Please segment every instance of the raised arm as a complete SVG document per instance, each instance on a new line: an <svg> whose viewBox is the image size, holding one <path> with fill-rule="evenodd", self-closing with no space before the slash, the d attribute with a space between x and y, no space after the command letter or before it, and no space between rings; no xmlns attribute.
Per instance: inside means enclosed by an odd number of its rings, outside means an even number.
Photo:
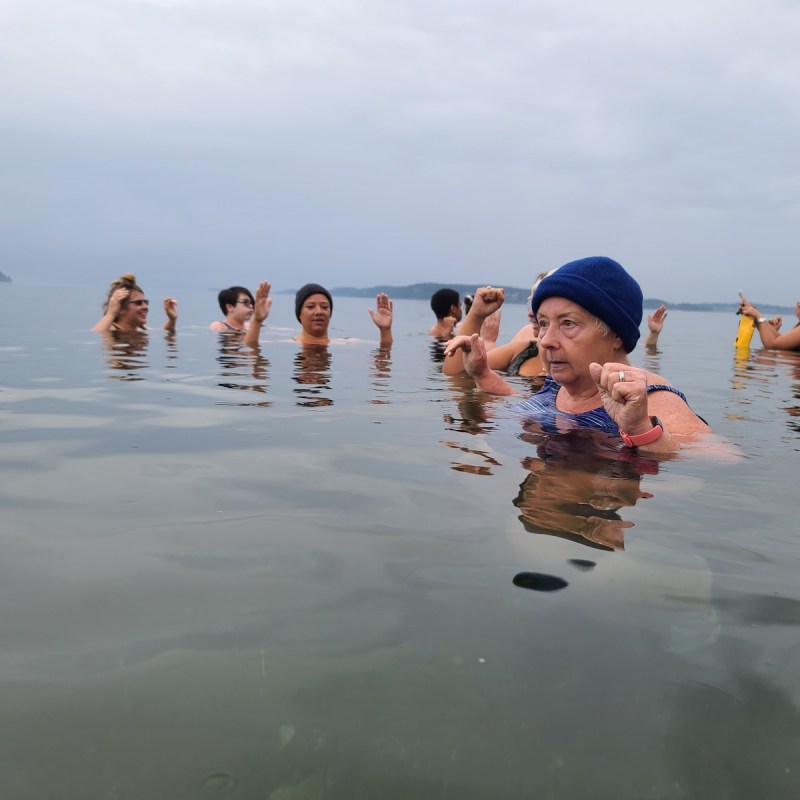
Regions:
<svg viewBox="0 0 800 800"><path fill-rule="evenodd" d="M644 342L645 348L654 348L657 346L659 335L662 330L664 322L667 316L667 311L665 306L661 305L652 314L647 317L647 323L649 332Z"/></svg>
<svg viewBox="0 0 800 800"><path fill-rule="evenodd" d="M256 348L259 344L259 339L262 326L271 311L272 299L270 298L271 284L266 281L261 281L256 291L253 316L247 329L245 334L244 341L245 345Z"/></svg>
<svg viewBox="0 0 800 800"><path fill-rule="evenodd" d="M605 364L593 363L589 367L591 375L596 384L606 412L627 435L633 438L649 434L655 427L652 417L658 417L664 433L651 441L636 445L651 452L674 452L680 449L680 441L697 434L710 433L710 429L691 409L682 398L671 392L661 391L647 394L648 374L645 370L623 363L610 362ZM665 382L659 377L655 376L656 382Z"/></svg>
<svg viewBox="0 0 800 800"><path fill-rule="evenodd" d="M164 299L164 308L166 316L166 320L163 327L166 332L173 333L176 331L176 324L178 317L178 302L173 298L169 297Z"/></svg>
<svg viewBox="0 0 800 800"><path fill-rule="evenodd" d="M487 352L497 347L497 341L499 334L502 314L502 310L498 309L483 320L479 333L480 337L483 339Z"/></svg>
<svg viewBox="0 0 800 800"><path fill-rule="evenodd" d="M474 333L470 336L462 335L452 338L444 350L445 358L445 363L458 355L462 357L464 368L474 380L479 389L493 394L504 395L510 395L515 393L509 384L490 368L485 344L478 334Z"/></svg>
<svg viewBox="0 0 800 800"><path fill-rule="evenodd" d="M393 304L387 294L383 293L379 293L376 297L376 310L370 309L368 310L374 324L378 327L380 334L380 347L390 347L393 342L392 328L393 316Z"/></svg>
<svg viewBox="0 0 800 800"><path fill-rule="evenodd" d="M107 308L105 313L92 329L93 332L106 332L110 331L120 312L123 303L130 294L129 288L119 288L114 291L109 299Z"/></svg>
<svg viewBox="0 0 800 800"><path fill-rule="evenodd" d="M782 335L774 320L769 320L753 305L748 302L740 292L740 312L753 318L763 346L768 349L787 350L800 349L800 327L796 327Z"/></svg>
<svg viewBox="0 0 800 800"><path fill-rule="evenodd" d="M504 301L504 289L487 286L477 289L470 310L459 326L462 336L456 338L470 337L474 334L480 334L482 326L488 317L500 309ZM453 356L444 360L443 373L453 375L465 371L464 352L463 348L455 348Z"/></svg>

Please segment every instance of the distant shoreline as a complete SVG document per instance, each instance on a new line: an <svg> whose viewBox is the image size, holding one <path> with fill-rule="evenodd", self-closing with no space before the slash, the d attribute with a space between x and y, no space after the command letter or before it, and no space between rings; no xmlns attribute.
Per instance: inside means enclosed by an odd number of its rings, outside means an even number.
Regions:
<svg viewBox="0 0 800 800"><path fill-rule="evenodd" d="M421 283L403 286L392 286L380 285L367 288L337 287L330 290L332 295L336 296L362 298L374 298L377 293L385 293L394 299L403 299L429 301L433 292L445 285L457 291L462 296L475 293L476 286L461 284ZM669 310L734 313L740 308L738 302L687 303L672 302L657 298L644 298L643 305L645 309L654 309L664 304ZM526 304L530 293L530 288L505 287L505 302L512 304ZM755 302L757 307L766 314L794 314L794 307L781 306ZM276 292L276 294L294 294L294 289Z"/></svg>

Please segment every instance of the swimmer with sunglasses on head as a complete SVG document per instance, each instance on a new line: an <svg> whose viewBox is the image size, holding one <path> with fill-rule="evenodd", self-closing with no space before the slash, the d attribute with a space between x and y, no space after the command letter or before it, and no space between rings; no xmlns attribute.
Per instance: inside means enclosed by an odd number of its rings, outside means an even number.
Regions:
<svg viewBox="0 0 800 800"><path fill-rule="evenodd" d="M141 288L137 285L135 276L128 273L112 282L104 306L104 315L91 330L104 333L115 332L131 334L147 332L146 322L149 309L149 301L145 297ZM169 297L164 300L164 308L166 315L164 330L174 334L178 316L177 301Z"/></svg>

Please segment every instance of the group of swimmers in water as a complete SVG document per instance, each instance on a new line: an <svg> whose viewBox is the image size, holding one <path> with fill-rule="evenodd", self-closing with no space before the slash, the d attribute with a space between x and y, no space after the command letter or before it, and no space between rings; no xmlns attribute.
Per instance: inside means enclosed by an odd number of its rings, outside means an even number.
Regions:
<svg viewBox="0 0 800 800"><path fill-rule="evenodd" d="M573 261L538 277L528 299L528 320L506 344L497 344L504 289L490 286L478 287L463 318L459 294L450 288L437 291L430 302L438 321L429 333L445 343L443 372L449 376L467 372L481 391L507 396L515 393L500 373L542 379L541 389L517 405L522 413L549 434L589 428L620 438L626 447L667 454L711 431L707 423L691 409L683 393L665 378L633 365L628 358L639 340L644 298L638 283L618 262L606 257L591 257ZM261 282L254 295L245 287L233 286L218 293L222 319L211 324L212 331L243 337L244 344L257 348L261 329L271 310L270 283ZM127 274L112 282L96 332L145 333L149 304L133 275ZM325 346L340 342L328 336L334 301L328 289L311 282L296 292L294 312L302 330L293 340L304 346ZM800 324L782 335L780 317L767 319L742 296L739 311L753 319L765 348L800 350ZM379 332L381 348L392 346L393 304L386 294L378 294L370 315ZM648 319L647 348L654 348L668 313L662 305ZM178 313L175 298L164 299L165 331L175 332Z"/></svg>
<svg viewBox="0 0 800 800"><path fill-rule="evenodd" d="M224 319L210 323L211 330L225 334L242 335L244 344L253 347L258 346L261 329L270 312L272 304L271 283L264 281L259 284L255 296L245 287L235 285L219 292L218 301ZM142 334L147 332L146 323L150 304L133 274L126 274L112 282L103 308L104 314L91 330L104 333ZM309 346L324 346L346 341L330 339L329 326L333 310L333 300L329 290L318 284L310 282L297 291L295 298L295 314L302 327L301 333L293 339L298 343ZM376 296L376 309L370 309L369 314L379 331L381 347L389 347L393 342L392 328L393 314L392 302L384 292ZM164 330L175 333L178 314L177 301L169 296L163 301L166 318Z"/></svg>

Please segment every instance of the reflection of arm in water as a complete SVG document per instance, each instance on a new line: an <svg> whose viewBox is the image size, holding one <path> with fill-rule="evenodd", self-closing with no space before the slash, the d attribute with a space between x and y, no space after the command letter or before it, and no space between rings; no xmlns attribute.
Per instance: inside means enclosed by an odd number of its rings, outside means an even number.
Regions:
<svg viewBox="0 0 800 800"><path fill-rule="evenodd" d="M391 375L391 351L386 347L379 347L374 351L373 358L373 367L372 372L373 384L373 388L377 396L371 400L371 404L387 404L391 402L391 392L389 382Z"/></svg>

